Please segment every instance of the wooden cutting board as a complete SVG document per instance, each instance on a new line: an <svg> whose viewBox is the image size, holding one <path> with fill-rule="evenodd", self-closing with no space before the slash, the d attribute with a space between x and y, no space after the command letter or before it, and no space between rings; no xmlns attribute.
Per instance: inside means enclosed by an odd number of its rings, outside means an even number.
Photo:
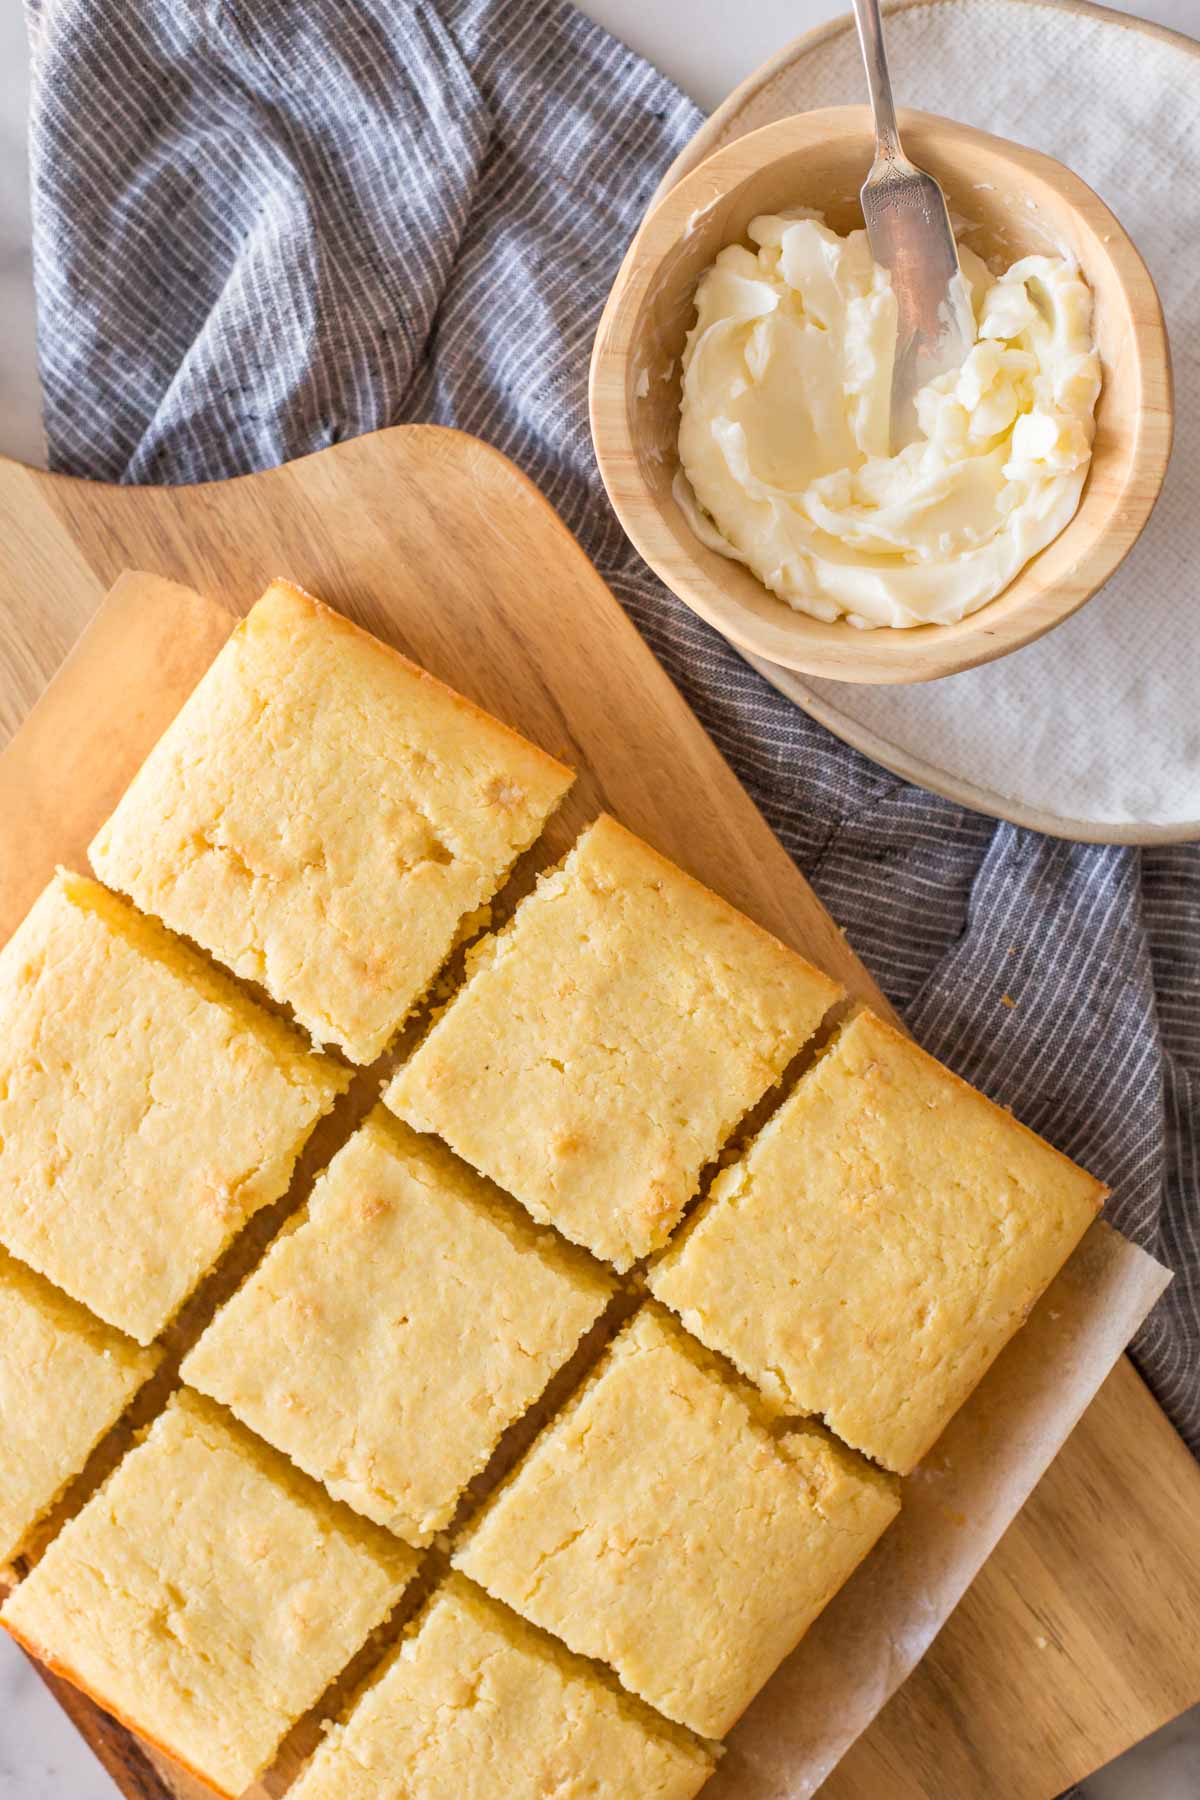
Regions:
<svg viewBox="0 0 1200 1800"><path fill-rule="evenodd" d="M508 462L472 439L439 428L407 427L371 435L269 473L193 489L121 489L68 480L0 461L0 743L16 728L120 572L134 567L182 581L244 611L276 573L299 581L570 761L583 773L556 829L564 837L601 804L881 1008L880 993L558 518ZM1123 1359L917 1671L823 1788L833 1800L1045 1800L1200 1699L1200 1472L1129 1363ZM194 1800L201 1790L71 1690L58 1689L64 1705L128 1796Z"/></svg>

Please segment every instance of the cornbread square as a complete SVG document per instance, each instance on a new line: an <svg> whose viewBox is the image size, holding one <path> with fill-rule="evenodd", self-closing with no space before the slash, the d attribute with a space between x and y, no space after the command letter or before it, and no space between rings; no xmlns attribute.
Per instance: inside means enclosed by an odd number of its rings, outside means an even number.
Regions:
<svg viewBox="0 0 1200 1800"><path fill-rule="evenodd" d="M514 860L534 839L573 778L573 773L363 630L292 585L274 582L232 636L141 769L88 852L97 875L288 1006L317 1043L336 1043L356 1063L370 1063L384 1050L451 951L463 920L493 896Z"/></svg>
<svg viewBox="0 0 1200 1800"><path fill-rule="evenodd" d="M157 1365L158 1357L99 1321L29 1269L0 1251L0 1441L5 1452L0 1460L0 1570L22 1552L32 1530L82 1468L100 1439L118 1419Z"/></svg>
<svg viewBox="0 0 1200 1800"><path fill-rule="evenodd" d="M623 1269L665 1241L723 1140L811 1035L840 991L836 984L608 817L601 817L518 910L510 926L481 946L469 963L469 981L385 1093L386 1103L417 1130L437 1132L464 1158L516 1196L530 1212Z"/></svg>
<svg viewBox="0 0 1200 1800"><path fill-rule="evenodd" d="M562 1796L564 1800L630 1800L631 1795L664 1800L692 1800L715 1766L711 1752L602 1678L595 1670L459 1577L451 1576L427 1609L414 1634L403 1641L344 1725L334 1728L291 1793L297 1800L512 1800L516 1797Z"/></svg>
<svg viewBox="0 0 1200 1800"><path fill-rule="evenodd" d="M863 1012L845 1028L736 1165L721 1173L693 1226L650 1273L651 1287L705 1343L729 1357L778 1405L789 1412L819 1414L842 1439L899 1473L911 1470L948 1423L1074 1247L1103 1202L1103 1186L872 1014Z"/></svg>
<svg viewBox="0 0 1200 1800"><path fill-rule="evenodd" d="M272 1758L285 1733L337 1675L399 1598L416 1567L416 1554L390 1535L359 1519L206 1400L182 1390L96 1496L64 1529L0 1611L0 1623L44 1663L90 1694L117 1717L224 1794L238 1795Z"/></svg>
<svg viewBox="0 0 1200 1800"><path fill-rule="evenodd" d="M611 1285L589 1258L532 1225L516 1207L434 1140L422 1139L379 1107L319 1178L299 1227L287 1227L257 1270L217 1317L183 1364L183 1378L227 1405L238 1417L357 1510L422 1546L450 1521L465 1486L486 1462L503 1431L532 1404L607 1303Z"/></svg>
<svg viewBox="0 0 1200 1800"><path fill-rule="evenodd" d="M250 1215L285 1192L300 1148L349 1078L340 1068L312 1055L288 1026L259 1009L185 946L92 881L59 871L0 954L0 1243L102 1318L146 1345L157 1336Z"/></svg>
<svg viewBox="0 0 1200 1800"><path fill-rule="evenodd" d="M667 1313L651 1305L639 1310L567 1409L551 1424L470 1528L454 1558L455 1565L498 1598L578 1651L609 1663L626 1687L666 1715L706 1737L722 1737L896 1515L899 1503L893 1482L811 1425L773 1436L761 1400L722 1373Z"/></svg>

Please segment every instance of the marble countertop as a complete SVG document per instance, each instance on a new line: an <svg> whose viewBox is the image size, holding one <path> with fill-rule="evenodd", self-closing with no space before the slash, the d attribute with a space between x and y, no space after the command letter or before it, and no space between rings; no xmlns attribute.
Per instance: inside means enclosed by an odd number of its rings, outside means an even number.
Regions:
<svg viewBox="0 0 1200 1800"><path fill-rule="evenodd" d="M28 55L20 7L11 2L0 8L0 452L27 462L45 463L36 366L25 125L28 105ZM725 0L584 0L584 9L656 63L707 108L714 107L734 85L790 38L846 9L838 0L759 0L752 6L730 8ZM0 1643L0 1800L115 1800L117 1790L16 1647L6 1640ZM1195 1800L1200 1793L1200 1708L1090 1779L1085 1788L1087 1800ZM1109 0L1109 4L1200 36L1200 0Z"/></svg>

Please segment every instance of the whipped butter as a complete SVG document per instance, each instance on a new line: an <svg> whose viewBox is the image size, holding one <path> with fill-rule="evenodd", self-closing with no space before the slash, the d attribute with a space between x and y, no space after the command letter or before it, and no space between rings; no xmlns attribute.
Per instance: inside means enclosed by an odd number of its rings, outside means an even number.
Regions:
<svg viewBox="0 0 1200 1800"><path fill-rule="evenodd" d="M1059 534L1077 509L1091 451L1101 368L1092 337L1092 297L1073 262L1058 256L1026 256L998 278L965 246L959 254L976 326L976 340L960 370L931 382L917 397L918 438L895 455L889 454L890 389L896 338L896 304L887 273L873 262L864 230L840 237L812 216L755 218L748 231L755 250L735 245L723 250L697 286L695 323L684 352L677 494L697 535L710 547L745 563L780 600L823 621L844 617L862 629L959 620L1002 592L1026 562Z"/></svg>

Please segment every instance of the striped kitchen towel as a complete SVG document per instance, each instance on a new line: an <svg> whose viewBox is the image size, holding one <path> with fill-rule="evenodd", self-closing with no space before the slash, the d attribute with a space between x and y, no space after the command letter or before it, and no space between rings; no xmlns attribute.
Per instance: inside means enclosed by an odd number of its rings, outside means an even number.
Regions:
<svg viewBox="0 0 1200 1800"><path fill-rule="evenodd" d="M47 431L54 468L113 481L180 483L259 469L391 422L430 419L481 435L517 461L569 524L921 1042L1113 1185L1112 1218L1178 1274L1135 1344L1138 1362L1177 1425L1200 1452L1200 846L1134 851L1058 843L968 812L883 772L783 700L657 582L627 544L605 500L592 456L586 412L587 355L604 296L660 173L701 122L695 109L660 75L559 0L27 0L35 53L33 128L35 251Z"/></svg>

